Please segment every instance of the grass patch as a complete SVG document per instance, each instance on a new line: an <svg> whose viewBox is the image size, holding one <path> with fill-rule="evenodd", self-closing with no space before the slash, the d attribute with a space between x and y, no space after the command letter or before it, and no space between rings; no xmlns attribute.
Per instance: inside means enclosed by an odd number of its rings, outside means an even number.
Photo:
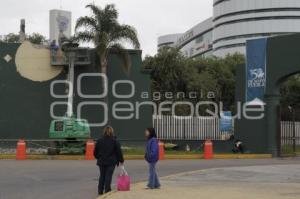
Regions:
<svg viewBox="0 0 300 199"><path fill-rule="evenodd" d="M295 154L299 155L300 153L300 146L298 145L296 146L296 150L294 154L293 147L292 145L285 145L281 147L281 151L283 155L291 155Z"/></svg>
<svg viewBox="0 0 300 199"><path fill-rule="evenodd" d="M145 153L145 149L143 148L134 148L126 147L122 147L122 148L124 155L144 155ZM165 150L165 154L170 155L196 155L204 153L201 151L191 151L187 152L189 151L175 150Z"/></svg>

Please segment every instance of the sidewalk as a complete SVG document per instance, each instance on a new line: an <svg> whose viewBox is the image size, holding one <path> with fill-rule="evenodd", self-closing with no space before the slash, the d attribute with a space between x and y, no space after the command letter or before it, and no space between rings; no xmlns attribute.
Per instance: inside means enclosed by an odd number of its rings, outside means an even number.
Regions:
<svg viewBox="0 0 300 199"><path fill-rule="evenodd" d="M189 199L203 198L210 199L252 199L256 198L265 199L293 199L300 198L300 165L280 165L276 166L260 166L213 169L192 172L166 177L161 179L162 188L158 190L144 190L145 183L139 183L133 186L131 192L116 192L100 198L113 199L172 199L176 198Z"/></svg>

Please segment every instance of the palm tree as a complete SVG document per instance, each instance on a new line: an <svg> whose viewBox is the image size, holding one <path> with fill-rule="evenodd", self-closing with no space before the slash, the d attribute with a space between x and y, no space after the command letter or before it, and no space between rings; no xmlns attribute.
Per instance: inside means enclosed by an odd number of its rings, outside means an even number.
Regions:
<svg viewBox="0 0 300 199"><path fill-rule="evenodd" d="M131 65L128 53L123 47L122 42L125 41L131 43L135 49L140 49L140 44L138 39L136 30L132 26L120 24L118 21L118 12L113 4L106 5L104 9L100 8L100 7L93 4L90 4L85 7L90 8L92 12L92 16L87 16L81 17L77 20L75 28L76 33L74 38L79 41L88 42L93 42L95 46L98 56L100 60L100 71L106 75L107 75L108 57L110 52L116 52L119 57L123 60L123 65L125 72L129 72L130 66ZM102 85L102 89L108 88L106 84L107 82L103 79ZM108 98L107 96L104 99L108 106ZM107 121L110 123L110 120Z"/></svg>
<svg viewBox="0 0 300 199"><path fill-rule="evenodd" d="M122 44L123 41L131 43L135 49L140 49L140 44L138 39L136 30L132 26L120 24L118 21L118 12L113 4L106 5L104 9L100 7L93 4L90 4L85 7L90 8L92 12L92 16L87 16L81 17L77 20L75 28L76 33L75 38L79 41L88 42L92 42L95 46L98 56L100 60L100 68L101 72L107 75L108 60L108 56L110 52L116 52L123 62L123 66L126 72L128 72L130 68L131 63L127 52ZM103 87L106 85L102 85Z"/></svg>

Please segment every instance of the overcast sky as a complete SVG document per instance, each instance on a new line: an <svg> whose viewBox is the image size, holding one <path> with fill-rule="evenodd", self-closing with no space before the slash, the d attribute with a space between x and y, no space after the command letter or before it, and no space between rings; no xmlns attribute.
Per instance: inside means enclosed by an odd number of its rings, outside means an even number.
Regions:
<svg viewBox="0 0 300 199"><path fill-rule="evenodd" d="M212 4L213 0L93 0L9 0L1 0L0 9L0 36L12 32L16 33L19 32L20 18L26 18L26 33L38 32L49 38L49 10L61 8L72 12L72 26L74 27L75 22L78 17L87 15L91 12L88 9L84 8L86 4L93 2L98 5L103 6L109 3L114 3L119 11L120 14L119 21L133 26L137 29L143 53L152 55L156 53L157 37L165 34L185 32L190 28L208 17L212 16Z"/></svg>

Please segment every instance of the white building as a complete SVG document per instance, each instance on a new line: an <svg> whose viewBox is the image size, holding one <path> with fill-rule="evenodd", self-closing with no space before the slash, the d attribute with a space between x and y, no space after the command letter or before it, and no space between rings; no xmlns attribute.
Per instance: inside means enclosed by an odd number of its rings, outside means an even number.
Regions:
<svg viewBox="0 0 300 199"><path fill-rule="evenodd" d="M170 45L179 47L184 54L189 57L207 56L212 55L223 57L229 54L237 52L245 54L245 44L246 40L264 37L300 32L300 0L214 0L213 17L202 22L184 33L180 34L161 36L158 40L158 47Z"/></svg>
<svg viewBox="0 0 300 199"><path fill-rule="evenodd" d="M50 26L49 29L49 33L50 41L56 40L57 44L59 42L59 38L62 37L70 38L71 34L71 12L62 10L50 10L50 15L49 22Z"/></svg>

